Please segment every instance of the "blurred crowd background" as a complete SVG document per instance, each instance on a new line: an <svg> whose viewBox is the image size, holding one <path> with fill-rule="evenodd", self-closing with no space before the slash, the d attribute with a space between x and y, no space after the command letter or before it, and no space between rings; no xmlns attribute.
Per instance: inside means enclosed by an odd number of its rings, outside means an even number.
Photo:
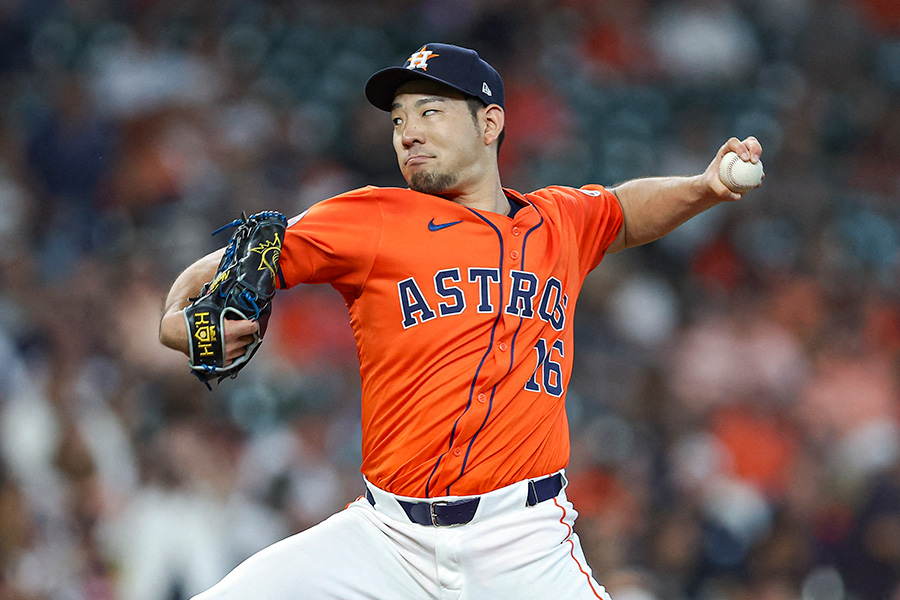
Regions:
<svg viewBox="0 0 900 600"><path fill-rule="evenodd" d="M524 192L547 184L617 183L637 176L698 173L728 137L756 135L765 147L766 184L737 203L716 207L657 243L612 256L588 279L576 314L577 359L569 395L573 450L569 492L581 514L577 526L596 576L618 600L900 600L900 3L895 0L389 0L0 0L0 600L183 600L209 586L249 554L340 509L359 495L359 384L355 351L342 300L332 288L312 286L279 294L266 342L251 366L210 393L188 373L185 357L158 346L157 322L169 283L193 260L226 242L209 234L241 213L271 209L294 215L318 200L361 185L402 185L389 142L390 120L365 102L361 88L371 72L402 61L426 41L447 41L475 48L504 75L507 88L508 132L501 156L504 184Z"/></svg>

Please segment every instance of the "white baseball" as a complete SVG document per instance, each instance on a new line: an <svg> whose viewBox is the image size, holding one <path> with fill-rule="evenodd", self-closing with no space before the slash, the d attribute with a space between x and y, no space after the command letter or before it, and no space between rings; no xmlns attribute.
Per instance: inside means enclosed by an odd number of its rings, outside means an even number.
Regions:
<svg viewBox="0 0 900 600"><path fill-rule="evenodd" d="M761 183L764 172L762 162L753 163L749 161L743 161L735 152L731 151L723 156L719 166L719 173L720 179L731 191L742 194L756 187Z"/></svg>

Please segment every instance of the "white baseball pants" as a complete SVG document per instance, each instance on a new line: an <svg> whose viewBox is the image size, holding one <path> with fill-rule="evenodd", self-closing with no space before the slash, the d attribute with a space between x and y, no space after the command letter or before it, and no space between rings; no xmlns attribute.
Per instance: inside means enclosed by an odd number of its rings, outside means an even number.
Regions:
<svg viewBox="0 0 900 600"><path fill-rule="evenodd" d="M468 524L449 527L425 526L412 522L397 501L397 497L366 483L376 505L363 497L316 526L281 541L253 555L209 590L197 596L193 600L450 600L610 600L604 588L593 579L578 538L572 528L577 514L562 490L557 497L527 507L528 482L520 482L482 495L475 516Z"/></svg>

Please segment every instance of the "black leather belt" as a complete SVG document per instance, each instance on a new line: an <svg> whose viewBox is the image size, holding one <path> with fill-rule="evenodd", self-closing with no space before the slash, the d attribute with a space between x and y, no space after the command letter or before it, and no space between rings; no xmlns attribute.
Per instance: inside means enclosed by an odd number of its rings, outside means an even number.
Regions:
<svg viewBox="0 0 900 600"><path fill-rule="evenodd" d="M412 502L398 500L411 522L426 526L449 526L467 524L473 519L480 502L480 497L474 497L452 501L428 501ZM557 474L537 480L528 480L528 487L527 506L532 506L557 496L562 488L563 480L561 473ZM366 497L371 505L375 507L375 499L367 488Z"/></svg>

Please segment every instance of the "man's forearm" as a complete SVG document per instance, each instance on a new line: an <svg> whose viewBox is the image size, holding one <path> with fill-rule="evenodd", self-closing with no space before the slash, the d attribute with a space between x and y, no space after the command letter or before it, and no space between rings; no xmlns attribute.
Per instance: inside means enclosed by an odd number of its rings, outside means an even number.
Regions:
<svg viewBox="0 0 900 600"><path fill-rule="evenodd" d="M648 243L666 235L691 218L726 199L713 193L704 185L702 175L691 177L660 177L637 179L618 185L614 190L621 203L626 223L624 234L621 238L621 246L616 250Z"/></svg>
<svg viewBox="0 0 900 600"><path fill-rule="evenodd" d="M188 354L190 351L183 311L190 303L190 298L196 297L202 289L203 285L214 276L224 250L218 250L202 258L191 265L177 277L170 290L165 301L164 311L160 323L159 336L160 342L166 346Z"/></svg>
<svg viewBox="0 0 900 600"><path fill-rule="evenodd" d="M732 137L720 147L715 157L703 173L692 177L660 177L636 179L622 184L613 189L621 204L624 216L624 224L617 237L606 252L613 252L653 241L669 233L691 218L719 203L739 200L743 194L730 190L719 178L719 168L723 155L730 151L736 152L741 159L757 163L763 150L757 139L751 136L743 140Z"/></svg>

